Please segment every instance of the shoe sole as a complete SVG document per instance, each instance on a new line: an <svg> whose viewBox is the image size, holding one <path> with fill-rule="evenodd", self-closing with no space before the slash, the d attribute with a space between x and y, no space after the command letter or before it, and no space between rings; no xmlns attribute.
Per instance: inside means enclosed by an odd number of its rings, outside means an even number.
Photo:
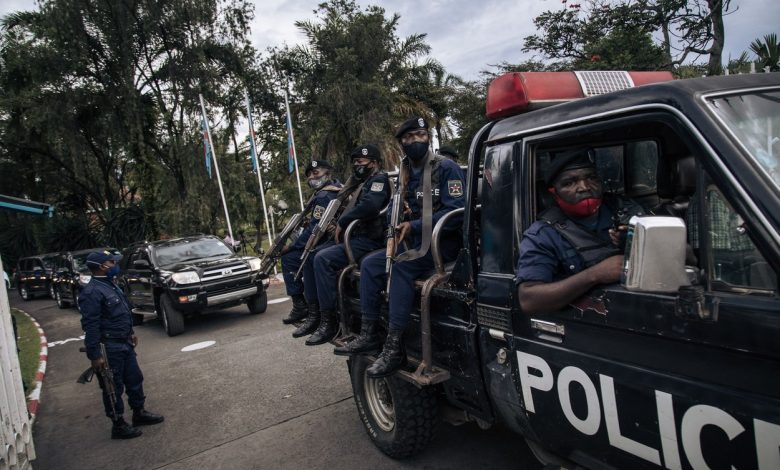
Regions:
<svg viewBox="0 0 780 470"><path fill-rule="evenodd" d="M398 367L392 370L382 374L370 374L366 371L366 376L369 378L375 379L384 378L390 376L404 368L408 364L408 360L405 359Z"/></svg>
<svg viewBox="0 0 780 470"><path fill-rule="evenodd" d="M306 340L305 344L308 346L314 346L324 344L329 342L333 340L336 336L335 332L331 337L327 338L323 338L322 340L314 342L315 341Z"/></svg>
<svg viewBox="0 0 780 470"><path fill-rule="evenodd" d="M165 420L164 419L160 419L162 420L151 422L133 422L133 427L143 426L160 424L161 423Z"/></svg>

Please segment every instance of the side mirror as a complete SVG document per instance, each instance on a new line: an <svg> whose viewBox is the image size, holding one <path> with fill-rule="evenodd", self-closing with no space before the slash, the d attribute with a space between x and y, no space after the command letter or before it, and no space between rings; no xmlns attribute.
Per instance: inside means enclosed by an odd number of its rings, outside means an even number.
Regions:
<svg viewBox="0 0 780 470"><path fill-rule="evenodd" d="M150 268L150 264L147 260L141 259L139 259L134 261L132 265L134 269L148 269Z"/></svg>
<svg viewBox="0 0 780 470"><path fill-rule="evenodd" d="M632 217L629 226L626 247L626 255L622 282L628 290L651 292L677 292L680 287L690 285L690 278L685 268L686 238L686 227L682 218L661 216Z"/></svg>

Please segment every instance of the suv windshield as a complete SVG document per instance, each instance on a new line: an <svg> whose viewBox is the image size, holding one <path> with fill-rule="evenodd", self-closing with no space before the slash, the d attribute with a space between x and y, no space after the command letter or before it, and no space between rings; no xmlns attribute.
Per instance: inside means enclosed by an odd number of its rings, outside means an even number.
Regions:
<svg viewBox="0 0 780 470"><path fill-rule="evenodd" d="M83 255L73 256L73 266L76 272L89 274L90 270L86 264L86 260L88 253Z"/></svg>
<svg viewBox="0 0 780 470"><path fill-rule="evenodd" d="M225 257L233 254L229 248L219 240L207 238L208 239L188 240L182 240L175 244L156 247L154 253L157 261L159 265L168 265L191 260L221 256Z"/></svg>
<svg viewBox="0 0 780 470"><path fill-rule="evenodd" d="M754 92L710 99L709 103L714 112L750 154L766 173L774 184L776 188L780 189L780 91L773 90L764 92Z"/></svg>

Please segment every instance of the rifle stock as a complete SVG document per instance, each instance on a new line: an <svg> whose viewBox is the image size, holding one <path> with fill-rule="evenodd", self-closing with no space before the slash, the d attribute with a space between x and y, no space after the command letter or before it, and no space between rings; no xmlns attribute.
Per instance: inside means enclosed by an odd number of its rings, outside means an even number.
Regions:
<svg viewBox="0 0 780 470"><path fill-rule="evenodd" d="M277 236L262 259L260 272L268 276L279 258L282 250L292 235L300 229L306 223L308 213L313 209L316 193L308 200L303 211L294 215L288 222L282 230Z"/></svg>

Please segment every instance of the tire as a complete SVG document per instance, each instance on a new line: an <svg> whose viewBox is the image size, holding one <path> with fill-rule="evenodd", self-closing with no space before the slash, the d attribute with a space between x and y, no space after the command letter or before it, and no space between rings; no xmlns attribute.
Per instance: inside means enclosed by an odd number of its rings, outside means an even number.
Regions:
<svg viewBox="0 0 780 470"><path fill-rule="evenodd" d="M254 315L261 314L265 312L267 308L267 295L266 291L256 295L249 298L247 302L249 313Z"/></svg>
<svg viewBox="0 0 780 470"><path fill-rule="evenodd" d="M354 400L366 431L373 442L382 452L393 458L405 458L423 451L433 438L438 421L435 390L431 387L418 388L394 375L380 379L369 379L365 372L371 362L366 356L353 356L349 361Z"/></svg>
<svg viewBox="0 0 780 470"><path fill-rule="evenodd" d="M169 298L164 293L160 298L160 314L164 328L168 336L175 336L184 332L184 318L182 312L181 312L175 308Z"/></svg>
<svg viewBox="0 0 780 470"><path fill-rule="evenodd" d="M144 319L144 315L132 313L132 325L135 326L139 326L143 325Z"/></svg>
<svg viewBox="0 0 780 470"><path fill-rule="evenodd" d="M70 303L62 299L61 292L60 294L59 290L55 290L55 298L58 308L63 309L69 308L70 307Z"/></svg>
<svg viewBox="0 0 780 470"><path fill-rule="evenodd" d="M78 289L74 288L72 291L72 305L75 306L76 310L79 312L81 312L78 298L79 294Z"/></svg>
<svg viewBox="0 0 780 470"><path fill-rule="evenodd" d="M49 294L51 298L51 299L56 300L56 293L53 282L52 284L51 282L49 285Z"/></svg>
<svg viewBox="0 0 780 470"><path fill-rule="evenodd" d="M22 283L20 283L18 290L21 297L24 301L28 301L32 299L32 296L27 289L26 285Z"/></svg>

